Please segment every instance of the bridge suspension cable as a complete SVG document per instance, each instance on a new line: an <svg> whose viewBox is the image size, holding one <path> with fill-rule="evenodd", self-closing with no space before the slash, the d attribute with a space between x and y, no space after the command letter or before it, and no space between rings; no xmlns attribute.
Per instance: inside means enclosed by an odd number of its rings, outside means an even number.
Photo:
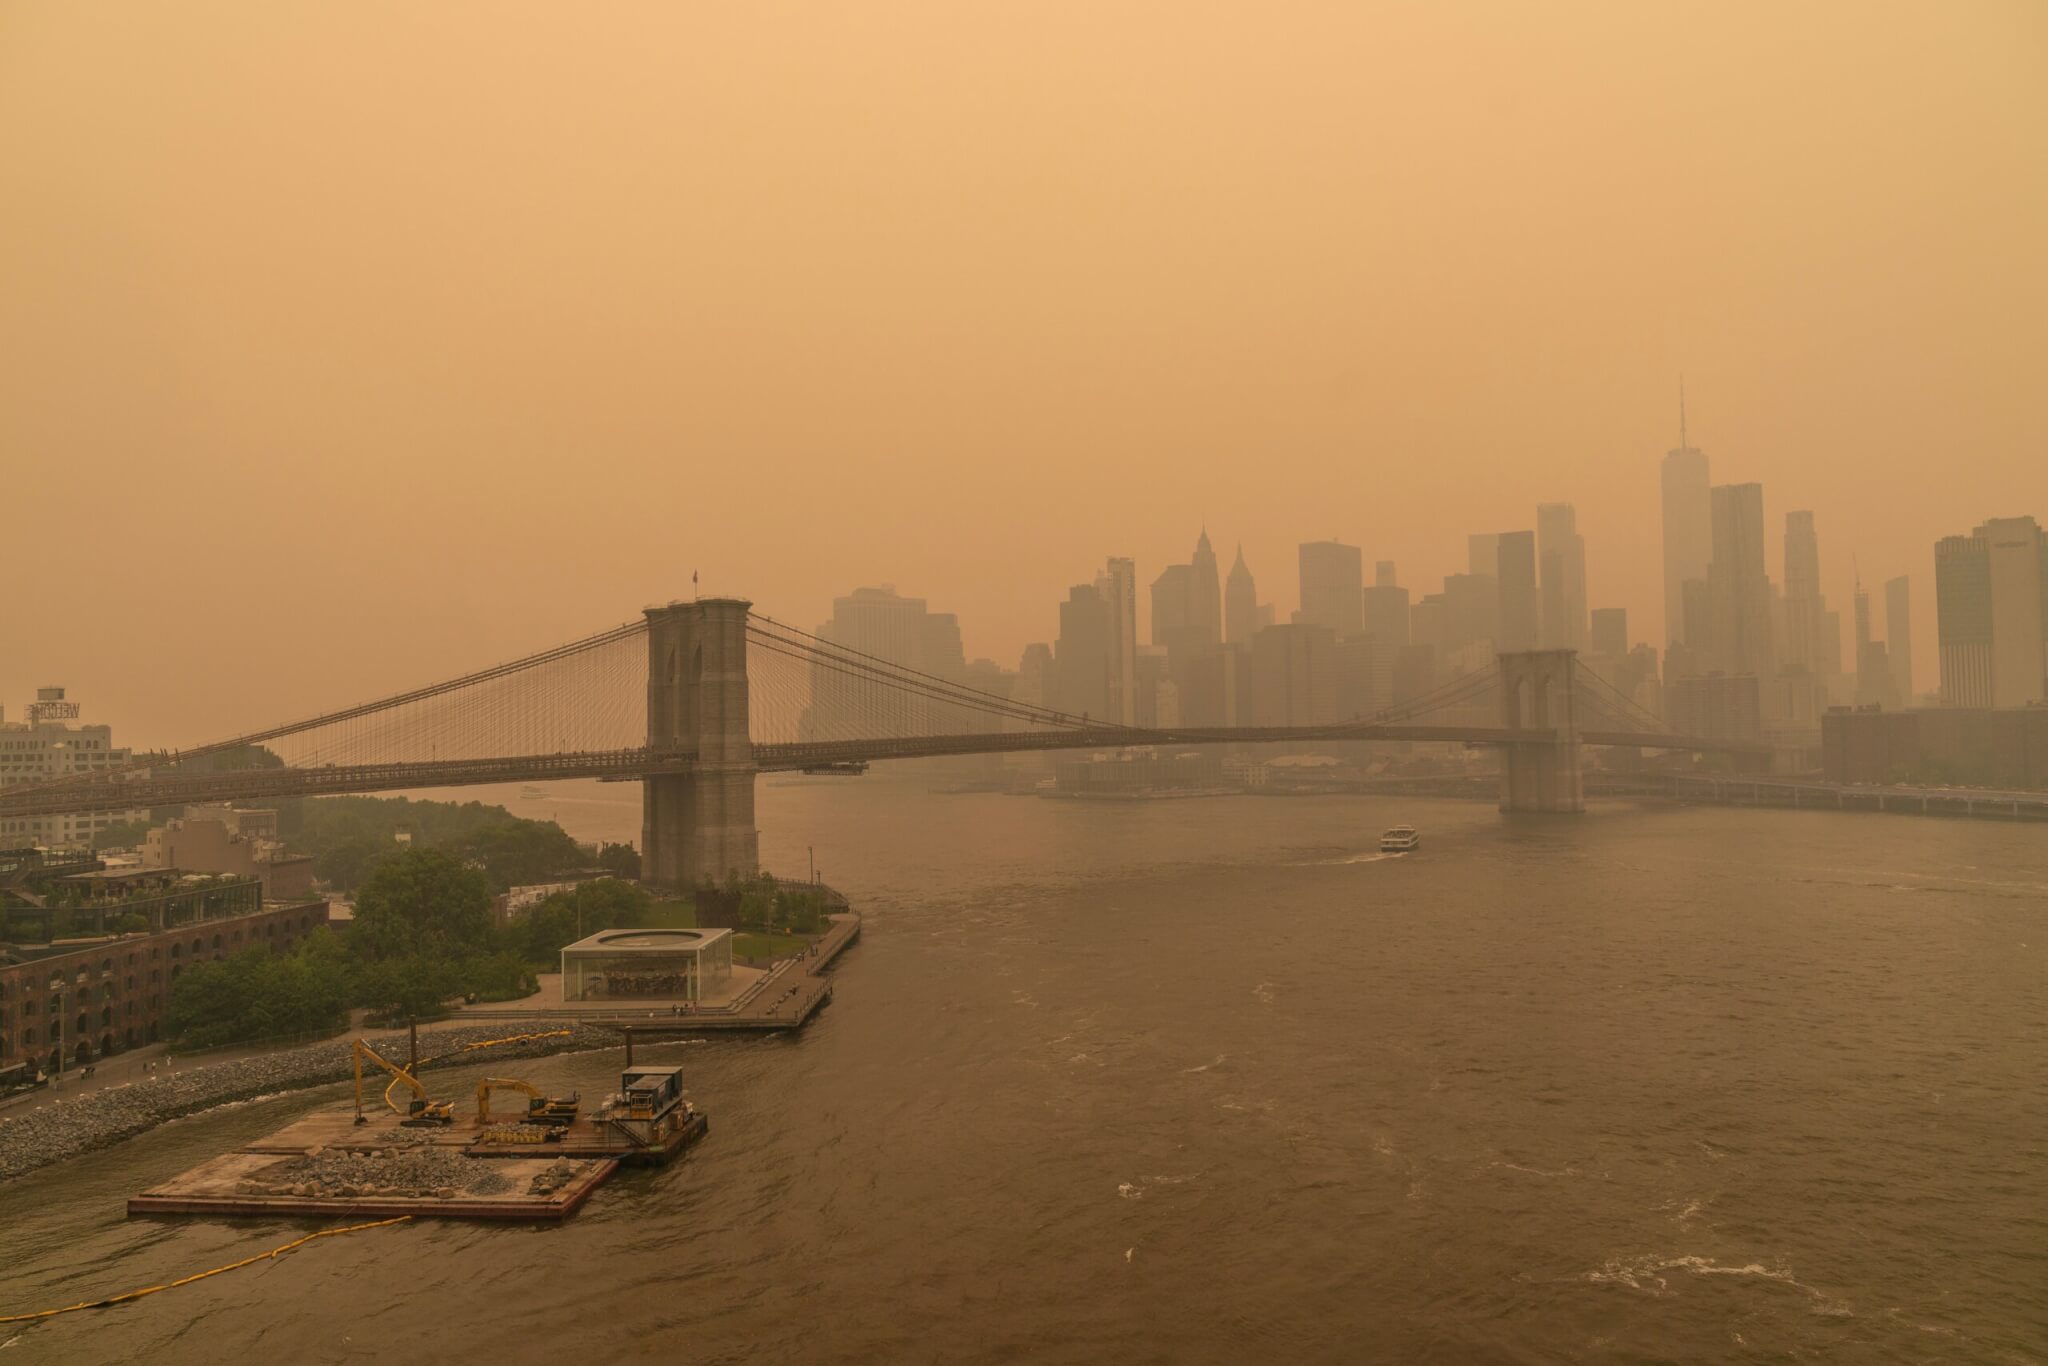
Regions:
<svg viewBox="0 0 2048 1366"><path fill-rule="evenodd" d="M644 652L618 648L646 635L644 618L460 676L327 713L245 733L187 749L139 754L126 763L11 788L11 796L58 790L140 770L182 765L224 753L303 736L315 737L290 756L301 767L327 762L377 762L403 758L468 757L489 753L545 753L567 748L607 748L644 738L644 724L617 735L619 716L638 717L645 672ZM539 725L535 718L552 717L558 722L576 717L572 730L602 730L608 744L549 744L540 732L563 727ZM434 711L423 704L467 692L458 704ZM610 687L590 687L592 674L602 675ZM637 663L639 689L630 679Z"/></svg>
<svg viewBox="0 0 2048 1366"><path fill-rule="evenodd" d="M873 714L888 706L870 693L920 699L940 707L955 708L1027 726L1098 730L1119 729L1115 723L1070 713L980 689L837 642L757 614L750 614L748 629L750 643L757 648L810 666L808 709L812 728L834 719L819 717L820 702L836 702L842 711L870 713L858 719L873 722L883 719ZM818 674L849 680L864 692L850 698L833 693L821 699Z"/></svg>
<svg viewBox="0 0 2048 1366"><path fill-rule="evenodd" d="M1580 667L1574 674L1580 698L1602 715L1616 722L1618 729L1642 731L1651 734L1673 734L1668 724L1637 704L1612 684L1589 670Z"/></svg>

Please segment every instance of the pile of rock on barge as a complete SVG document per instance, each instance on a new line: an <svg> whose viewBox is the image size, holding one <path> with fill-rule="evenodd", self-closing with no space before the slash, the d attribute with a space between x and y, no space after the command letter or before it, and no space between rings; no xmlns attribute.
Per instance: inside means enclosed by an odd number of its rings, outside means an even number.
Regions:
<svg viewBox="0 0 2048 1366"><path fill-rule="evenodd" d="M681 1068L649 1065L624 1070L619 1091L585 1114L573 1098L545 1098L519 1083L485 1082L472 1115L458 1116L445 1104L367 1113L347 1104L308 1114L284 1129L200 1165L128 1200L130 1215L437 1217L542 1221L568 1218L622 1165L666 1163L705 1134L708 1122L682 1095ZM524 1118L510 1121L491 1117L487 1087L512 1085L533 1095Z"/></svg>

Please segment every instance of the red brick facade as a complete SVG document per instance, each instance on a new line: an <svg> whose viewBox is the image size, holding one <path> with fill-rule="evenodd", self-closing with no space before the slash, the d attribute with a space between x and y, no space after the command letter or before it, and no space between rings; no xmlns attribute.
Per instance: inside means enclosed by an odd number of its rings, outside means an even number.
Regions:
<svg viewBox="0 0 2048 1366"><path fill-rule="evenodd" d="M327 920L324 901L266 909L255 914L194 923L161 932L133 934L0 969L0 1071L22 1064L51 1069L60 1040L68 1067L157 1041L172 982L190 964L225 958L259 944L285 951Z"/></svg>

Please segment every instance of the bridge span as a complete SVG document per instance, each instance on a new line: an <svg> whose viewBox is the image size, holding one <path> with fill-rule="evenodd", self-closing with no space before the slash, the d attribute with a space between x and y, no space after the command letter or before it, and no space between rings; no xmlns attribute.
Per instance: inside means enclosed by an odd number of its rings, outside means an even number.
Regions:
<svg viewBox="0 0 2048 1366"><path fill-rule="evenodd" d="M1501 654L1496 665L1370 718L1307 725L1141 728L1110 726L928 675L759 617L740 599L707 599L647 609L644 620L457 679L173 755L144 756L129 766L0 790L0 818L575 778L643 783L643 871L650 881L685 884L759 866L753 792L756 774L855 762L1118 747L1366 741L1451 742L1499 747L1503 752L1502 811L1577 812L1585 809L1580 753L1584 744L1757 756L1764 747L1675 734L1579 669L1571 650ZM808 673L800 722L762 720L749 660L794 661ZM826 686L880 700L867 734L814 735L818 694ZM295 751L284 766L211 768L218 756L259 744ZM942 723L977 722L985 729L904 733L901 704ZM1474 709L1496 703L1497 724L1473 724ZM638 743L588 744L590 737L622 738L630 726ZM798 738L755 738L756 730L798 732ZM620 699L645 685L639 705Z"/></svg>

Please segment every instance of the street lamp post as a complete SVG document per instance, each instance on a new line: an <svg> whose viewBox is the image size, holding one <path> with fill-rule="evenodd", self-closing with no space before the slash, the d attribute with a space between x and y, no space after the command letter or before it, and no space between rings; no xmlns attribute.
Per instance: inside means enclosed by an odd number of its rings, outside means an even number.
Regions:
<svg viewBox="0 0 2048 1366"><path fill-rule="evenodd" d="M67 1005L64 1000L64 980L60 974L52 978L50 983L56 1012L56 1066L52 1079L53 1088L61 1084L65 1059L64 1023Z"/></svg>

